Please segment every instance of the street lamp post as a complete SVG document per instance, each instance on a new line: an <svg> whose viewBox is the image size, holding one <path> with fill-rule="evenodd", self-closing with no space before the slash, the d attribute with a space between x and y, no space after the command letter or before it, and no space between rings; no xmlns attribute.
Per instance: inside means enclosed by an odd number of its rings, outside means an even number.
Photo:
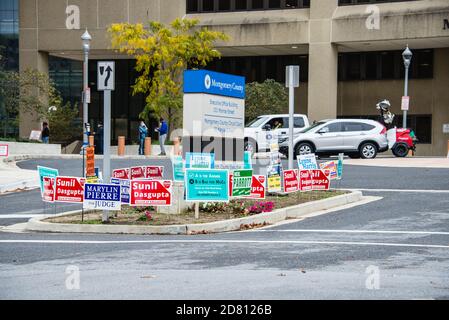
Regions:
<svg viewBox="0 0 449 320"><path fill-rule="evenodd" d="M88 121L88 102L87 98L88 84L88 57L90 49L90 43L92 39L86 28L86 30L81 37L83 46L84 57L83 76L83 130L86 125ZM83 144L86 146L88 142L88 136L85 130L83 133Z"/></svg>
<svg viewBox="0 0 449 320"><path fill-rule="evenodd" d="M408 86L409 68L413 54L407 45L406 49L403 51L402 55L405 68L405 74L404 93L404 97L408 97ZM403 110L403 128L407 128L407 118L406 120L407 114L407 110Z"/></svg>

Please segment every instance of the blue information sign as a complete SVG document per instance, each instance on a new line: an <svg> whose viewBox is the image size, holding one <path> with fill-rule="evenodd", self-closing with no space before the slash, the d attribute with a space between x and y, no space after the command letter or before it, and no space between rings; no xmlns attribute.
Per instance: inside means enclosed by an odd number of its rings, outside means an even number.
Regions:
<svg viewBox="0 0 449 320"><path fill-rule="evenodd" d="M83 208L88 209L114 210L116 211L121 209L121 190L120 185L108 184L92 184L86 183L84 186L84 195Z"/></svg>
<svg viewBox="0 0 449 320"><path fill-rule="evenodd" d="M193 169L187 169L185 178L186 194L186 201L195 201L218 202L225 202L229 201L229 170L207 169L208 170Z"/></svg>
<svg viewBox="0 0 449 320"><path fill-rule="evenodd" d="M205 70L186 70L184 73L184 93L203 93L237 98L241 99L245 99L245 77L221 73Z"/></svg>

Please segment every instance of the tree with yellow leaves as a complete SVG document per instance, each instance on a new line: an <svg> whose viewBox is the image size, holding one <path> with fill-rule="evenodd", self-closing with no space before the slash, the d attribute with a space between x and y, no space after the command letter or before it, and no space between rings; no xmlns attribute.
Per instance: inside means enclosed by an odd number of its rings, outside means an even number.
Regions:
<svg viewBox="0 0 449 320"><path fill-rule="evenodd" d="M171 127L179 125L182 106L182 74L185 69L205 67L212 60L221 56L220 52L213 47L217 41L226 41L229 37L221 32L209 30L205 27L198 27L199 19L181 19L177 18L167 26L159 22L150 21L147 27L140 23L135 24L125 23L113 24L108 30L112 39L112 48L136 58L136 69L140 74L133 87L133 94L142 93L146 95L146 105L140 116L147 121L149 113L153 112L158 116L162 116L168 120Z"/></svg>

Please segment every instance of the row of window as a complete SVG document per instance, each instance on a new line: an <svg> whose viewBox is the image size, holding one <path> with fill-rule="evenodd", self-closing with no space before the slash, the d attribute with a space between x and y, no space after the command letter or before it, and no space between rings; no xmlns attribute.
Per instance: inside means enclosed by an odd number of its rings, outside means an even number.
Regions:
<svg viewBox="0 0 449 320"><path fill-rule="evenodd" d="M186 0L186 9L187 13L196 13L219 12L247 11L254 10L266 10L287 9L310 8L310 0ZM349 5L392 2L409 1L417 1L415 0L339 0L339 5Z"/></svg>
<svg viewBox="0 0 449 320"><path fill-rule="evenodd" d="M310 0L187 0L186 6L187 10L187 13L195 13L218 12L246 11L255 10L266 10L285 9L308 8L310 7Z"/></svg>
<svg viewBox="0 0 449 320"><path fill-rule="evenodd" d="M405 72L404 64L402 56L402 51L387 51L383 52L367 52L345 53L339 54L338 77L340 81L363 80L375 80L398 79L404 78ZM423 50L413 50L413 55L411 64L409 70L409 78L433 78L434 51L431 49L425 49Z"/></svg>

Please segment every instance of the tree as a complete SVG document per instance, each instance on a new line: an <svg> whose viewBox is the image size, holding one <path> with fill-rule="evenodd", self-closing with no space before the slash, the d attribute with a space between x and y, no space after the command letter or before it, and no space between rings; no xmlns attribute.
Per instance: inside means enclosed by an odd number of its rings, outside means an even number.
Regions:
<svg viewBox="0 0 449 320"><path fill-rule="evenodd" d="M82 127L81 123L74 122L79 115L79 111L77 107L73 106L69 103L64 104L66 105L53 106L56 108L49 108L46 114L45 118L48 120L50 128L51 136L50 138L52 142L61 143L71 143L74 139L82 137Z"/></svg>
<svg viewBox="0 0 449 320"><path fill-rule="evenodd" d="M146 105L140 116L147 121L150 113L167 118L171 127L179 124L182 105L182 73L185 69L203 67L209 62L221 56L218 50L214 49L214 44L220 40L225 41L229 38L222 32L208 30L206 27L197 27L199 20L195 19L181 19L177 18L167 26L159 22L151 21L146 29L143 24L118 23L111 26L108 30L111 36L112 47L135 58L136 62L136 69L140 74L133 88L133 94L141 93L146 94Z"/></svg>
<svg viewBox="0 0 449 320"><path fill-rule="evenodd" d="M245 115L245 122L251 121L253 119L262 114L270 114L287 113L288 109L288 93L286 88L283 84L279 83L272 79L266 79L263 83L253 82L246 85Z"/></svg>

